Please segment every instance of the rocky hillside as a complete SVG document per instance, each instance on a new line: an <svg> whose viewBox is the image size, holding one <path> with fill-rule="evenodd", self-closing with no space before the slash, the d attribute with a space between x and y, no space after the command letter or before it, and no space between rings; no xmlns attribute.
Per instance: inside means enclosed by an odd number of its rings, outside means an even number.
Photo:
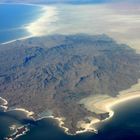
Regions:
<svg viewBox="0 0 140 140"><path fill-rule="evenodd" d="M120 90L126 89L135 84L140 76L139 69L140 71L140 56L133 50L126 45L122 44L118 44L111 38L105 35L92 36L83 34L78 34L76 35L71 35L67 36L61 35L57 35L27 39L27 40L18 41L5 45L0 45L0 95L9 101L9 106L16 107L22 107L31 111L34 111L37 118L40 113L51 112L55 116L65 118L65 125L69 128L71 133L73 133L77 130L76 126L77 122L88 116L94 116L103 119L107 114L97 114L94 112L87 111L82 105L78 104L79 100L90 95L103 94L107 94L111 96L116 96Z"/></svg>

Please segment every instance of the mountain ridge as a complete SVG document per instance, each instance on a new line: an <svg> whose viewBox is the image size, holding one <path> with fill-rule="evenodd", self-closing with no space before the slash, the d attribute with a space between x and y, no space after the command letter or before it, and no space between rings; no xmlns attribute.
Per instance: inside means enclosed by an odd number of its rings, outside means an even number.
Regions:
<svg viewBox="0 0 140 140"><path fill-rule="evenodd" d="M73 134L81 128L77 128L77 122L92 116L100 119L104 119L108 116L108 112L99 114L95 112L88 111L83 105L79 104L80 100L91 95L108 95L112 97L117 96L120 91L128 88L132 85L135 84L140 76L139 70L140 66L140 56L132 49L126 45L117 43L111 38L106 35L95 35L77 34L75 35L56 35L40 37L31 38L24 40L17 41L4 45L0 45L0 57L2 58L0 61L0 96L4 98L8 101L10 107L15 107L24 108L35 113L35 118L39 118L41 114L50 111L52 112L53 116L65 118L65 127L69 128L69 132Z"/></svg>

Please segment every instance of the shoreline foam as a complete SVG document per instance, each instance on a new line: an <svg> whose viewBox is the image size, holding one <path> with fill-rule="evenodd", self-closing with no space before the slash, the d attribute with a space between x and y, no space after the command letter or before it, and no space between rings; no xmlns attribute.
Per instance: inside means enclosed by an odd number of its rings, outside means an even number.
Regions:
<svg viewBox="0 0 140 140"><path fill-rule="evenodd" d="M64 132L69 135L74 135L83 133L92 132L96 134L98 133L98 129L97 131L96 126L97 125L112 118L114 116L115 112L113 111L113 107L119 104L120 103L126 102L130 100L137 99L135 98L140 98L140 90L132 90L135 86L140 85L140 80L138 84L137 82L137 84L133 86L129 89L122 91L120 93L116 98L112 98L112 97L108 99L106 99L100 102L102 102L102 108L99 104L101 103L96 104L96 107L104 111L104 113L109 112L109 117L103 120L97 119L99 118L94 118L94 116L90 123L84 124L84 127L86 127L82 130L76 131L75 134L70 134L68 131L70 130L66 127L64 127L64 120L65 120L64 118L60 118L52 116L44 117L42 118L51 118L58 121L58 126L65 130L64 131ZM131 90L133 91L128 91ZM40 119L42 119L41 117Z"/></svg>
<svg viewBox="0 0 140 140"><path fill-rule="evenodd" d="M41 117L37 119L35 119L33 118L34 112L29 111L23 108L9 108L9 110L7 106L6 112L11 111L21 111L25 113L28 118L31 118L35 120L36 121L44 119L48 119L50 118L55 120L58 122L58 126L63 129L66 134L70 135L74 135L82 133L91 132L98 133L98 131L96 127L97 126L103 122L110 119L114 116L115 112L113 111L113 107L119 104L120 103L124 102L138 98L140 98L140 79L138 83L134 85L130 88L126 90L118 92L121 93L116 97L108 97L110 96L101 97L99 96L97 100L96 98L98 97L90 97L92 96L82 99L80 103L84 104L87 109L91 111L99 110L100 112L104 113L109 112L109 117L103 120L101 120L97 118L92 118L90 122L91 123L86 123L83 121L79 122L79 126L84 130L76 131L75 134L68 133L69 129L63 125L65 124L64 122L65 118L60 117L48 116ZM0 97L4 102L5 105L8 105L8 102L4 99L1 97ZM90 105L90 109L89 107Z"/></svg>
<svg viewBox="0 0 140 140"><path fill-rule="evenodd" d="M6 111L8 107L8 103L4 98L0 97L0 110L5 112Z"/></svg>
<svg viewBox="0 0 140 140"><path fill-rule="evenodd" d="M0 45L4 45L12 43L17 41L24 40L34 37L30 35L30 36L23 37L16 39L11 40L3 43L0 43Z"/></svg>

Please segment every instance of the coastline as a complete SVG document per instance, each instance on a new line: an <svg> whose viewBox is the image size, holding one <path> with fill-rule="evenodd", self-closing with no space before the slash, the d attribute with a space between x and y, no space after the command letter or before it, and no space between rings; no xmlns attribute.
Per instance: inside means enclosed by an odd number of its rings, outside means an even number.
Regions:
<svg viewBox="0 0 140 140"><path fill-rule="evenodd" d="M75 132L75 134L68 133L69 129L63 125L65 124L64 122L65 118L59 117L54 117L53 115L49 116L44 116L37 119L33 118L34 112L26 110L27 109L21 108L8 108L8 106L7 107L5 110L5 112L12 111L21 111L25 113L27 117L32 119L35 121L41 120L44 119L49 119L49 118L53 119L57 122L59 127L63 129L66 134L71 135L75 135L83 133L92 132L96 134L98 133L98 129L96 127L103 122L108 120L112 118L115 114L114 110L113 112L113 107L119 105L119 103L124 103L131 100L138 98L140 98L140 79L138 83L134 85L130 88L126 90L120 91L118 96L117 97L113 97L105 96L104 97L98 96L98 98L94 96L95 97L88 97L81 100L80 103L84 104L85 107L90 111L95 112L95 110L103 113L109 112L109 117L103 120L98 119L93 117L89 123L87 123L83 121L78 122L78 124L77 128L82 128L82 130L79 130ZM9 105L7 101L1 97L0 97L4 102L5 100L5 105ZM94 99L97 98L96 100ZM0 105L1 106L4 104Z"/></svg>
<svg viewBox="0 0 140 140"><path fill-rule="evenodd" d="M131 100L138 98L140 98L140 81L139 79L138 83L132 86L131 87L131 88L124 90L119 92L119 95L115 97L111 97L107 95L101 96L103 95L96 96L92 96L85 98L80 101L80 104L84 104L85 108L87 108L89 111L98 113L104 113L108 112L109 113L109 117L103 120L101 120L97 119L94 123L93 119L91 122L84 125L82 125L86 122L81 123L80 125L86 130L91 130L95 131L93 130L99 131L96 129L96 125L97 127L99 123L100 125L101 123L110 119L115 115L115 111L114 113L113 108L114 107L120 104L120 103L124 103Z"/></svg>
<svg viewBox="0 0 140 140"><path fill-rule="evenodd" d="M20 111L24 113L25 113L26 116L29 120L29 118L35 120L33 121L38 121L44 119L53 119L55 122L56 120L56 122L60 128L62 128L64 132L68 135L74 136L75 135L88 132L92 132L97 133L97 132L94 128L94 130L92 129L88 129L77 131L73 134L69 133L69 129L63 125L65 124L64 122L65 118L61 117L56 117L52 115L48 116L44 116L37 119L36 119L33 117L34 113L34 112L26 110L27 109L21 108L14 108L6 106L5 110L3 111L5 112L16 111ZM0 97L0 99L1 99L7 103L6 105L8 105L8 103L4 98ZM23 133L22 133L18 135L18 138L20 136L22 136L22 134L25 134ZM92 122L93 124L97 122L93 120ZM19 128L16 129L19 129L23 127L25 127L25 125L24 125ZM15 134L16 134L17 130L14 134L10 135L13 136ZM1 105L0 103L0 107L4 106L3 105L3 104ZM16 137L13 139L16 139L17 138L17 135ZM27 128L27 131L24 133L26 133L28 130ZM11 128L11 127L12 126L8 127ZM16 127L16 125L14 126ZM89 127L90 128L90 124Z"/></svg>
<svg viewBox="0 0 140 140"><path fill-rule="evenodd" d="M15 140L19 137L24 135L30 130L26 127L28 127L28 125L23 125L23 126L16 128L12 128L15 129L15 132L11 135L5 138L5 140Z"/></svg>
<svg viewBox="0 0 140 140"><path fill-rule="evenodd" d="M6 100L1 97L0 98L0 111L4 111L5 112L6 111L8 107L7 108L8 102Z"/></svg>
<svg viewBox="0 0 140 140"><path fill-rule="evenodd" d="M23 37L16 39L12 40L2 43L0 43L0 45L4 45L9 44L20 40L24 40L32 37L34 36L25 36L27 37Z"/></svg>
<svg viewBox="0 0 140 140"><path fill-rule="evenodd" d="M27 26L26 24L24 28L29 34L30 35L25 35L25 37L21 37L11 40L1 43L0 44L1 45L8 44L16 41L21 40L27 39L33 37L42 36L46 34L46 33L45 31L44 33L44 28L41 28L45 26L43 25L46 25L45 27L45 29L47 25L48 23L48 27L53 21L54 23L57 19L56 8L52 6L38 4L22 3L10 3L10 5L24 5L31 6L40 7L41 9L41 16L38 18L29 23L27 23ZM0 3L1 4L8 4L9 6L9 3ZM48 32L47 32L48 35L50 33ZM49 31L52 32L52 30Z"/></svg>
<svg viewBox="0 0 140 140"><path fill-rule="evenodd" d="M135 31L138 31L139 27L138 29L136 28L133 33L129 32L125 34L125 30L120 28L119 27L114 25L110 31L111 32L104 31L100 32L100 27L97 31L93 32L90 32L92 28L87 32L85 33L95 34L99 33L100 34L104 33L107 34L112 37L116 40L117 40L117 42L122 44L123 43L128 44L131 48L136 49L137 49L137 53L140 53L139 46L139 33L136 37L136 39L133 39L133 36L131 36L130 35L135 33ZM82 31L77 28L75 29L75 26L67 26L63 29L60 25L60 28L59 25L61 21L61 17L62 18L64 17L60 15L60 21L53 25L49 26L49 28L47 28L48 21L48 18L46 22L47 24L45 24L42 26L42 24L37 27L38 28L39 26L40 30L38 35L38 31L36 32L32 27L32 29L28 26L27 28L29 29L29 33L33 32L34 34L39 36L41 30L41 34L42 36L42 31L44 31L44 34L48 34L48 32L47 30L49 30L49 32L52 32L52 30L55 30L54 27L57 30L52 33L58 33L65 34L66 31L69 31L66 27L73 29L78 30L78 32L84 32L87 30L83 31ZM4 2L6 3L0 3L1 4L11 4L11 5L15 4L20 5L26 5L39 7L43 8L48 7L55 7L57 9L55 14L60 13L61 15L61 10L65 10L64 9L60 7L60 8L54 4L49 4L37 3L27 2L29 3L23 2L8 3ZM129 18L129 16L125 19L130 19L130 22L131 24L131 21L136 20L136 26L139 19L139 16L137 17L137 15L134 14L131 18L131 15ZM106 8L110 8L108 9L112 10L111 5L107 5L104 7L99 7L100 9L105 8L104 10L106 11ZM124 20L123 17L125 15L122 15L122 18L119 19L118 16L118 15L115 16L118 18L117 23L118 21L119 20ZM111 23L110 23L112 26L112 19L109 19L107 17L107 21L109 20L109 23L111 20ZM130 31L133 30L128 25L128 27L126 26ZM73 33L73 34L76 32L74 32L70 30L70 33L68 34ZM44 16L45 10L43 13L42 11L42 16ZM21 38L17 38L18 40L23 39ZM107 13L110 14L111 14L110 17L113 14L111 13ZM123 22L120 22L120 24L123 24ZM119 30L120 29L121 32L118 32ZM38 21L38 18L35 20ZM34 23L35 23L35 21L31 22ZM135 18L136 15L137 18L136 19ZM62 25L64 24L62 21ZM103 23L105 22L101 22L99 23ZM53 29L51 28L53 26ZM42 29L40 27L44 28ZM115 11L114 7L113 8ZM67 11L70 12L72 11ZM67 24L69 23L64 23ZM133 24L132 27L134 26ZM33 36L32 33L31 35ZM128 10L127 8L126 10ZM120 15L121 17L121 13ZM46 25L46 29L45 28ZM5 41L4 43L6 43ZM96 14L95 15L96 17ZM57 17L58 19L58 16ZM52 18L51 19L52 21ZM52 22L53 24L53 21ZM57 28L56 27L57 25ZM113 28L114 27L116 28ZM11 40L10 41L11 43Z"/></svg>
<svg viewBox="0 0 140 140"><path fill-rule="evenodd" d="M5 100L7 99L5 99L1 97L0 96L0 101L4 102L2 103L0 102L1 103L0 106L1 107L5 106L5 108L4 112L15 111L20 111L24 113L25 113L26 117L29 118L33 119L34 121L38 121L44 119L45 118L46 119L50 118L56 120L58 122L58 126L62 128L66 134L67 133L69 135L73 135L69 133L68 132L69 129L63 126L64 125L64 121L65 119L61 117L54 117L53 115L49 116L44 116L37 119L36 119L33 117L34 113L34 112L26 110L27 109L21 108L14 108L10 107L12 108L8 107L8 102Z"/></svg>
<svg viewBox="0 0 140 140"><path fill-rule="evenodd" d="M42 11L43 15L42 13L41 17L34 21L28 24L25 28L32 36L37 36L35 37L39 36L48 35L54 31L56 29L52 28L51 29L51 24L56 22L58 19L57 12L58 14L56 7L50 6L42 6ZM47 28L48 27L50 28Z"/></svg>

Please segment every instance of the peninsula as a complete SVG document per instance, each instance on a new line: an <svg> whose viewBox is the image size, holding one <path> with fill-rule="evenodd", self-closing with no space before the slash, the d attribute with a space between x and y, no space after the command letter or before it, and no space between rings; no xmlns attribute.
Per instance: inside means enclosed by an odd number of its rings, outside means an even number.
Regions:
<svg viewBox="0 0 140 140"><path fill-rule="evenodd" d="M128 46L124 44L119 44L111 38L104 34L100 35L74 34L76 35L54 35L39 37L35 37L6 44L0 45L0 97L6 99L9 107L16 108L23 108L29 111L33 111L35 120L46 116L54 116L54 118L60 118L62 126L65 128L68 133L73 134L84 131L84 127L82 127L81 122L87 122L99 120L104 120L110 116L109 112L103 112L96 109L88 109L88 104L85 103L84 99L94 98L99 96L104 98L105 96L112 98L117 97L120 91L130 88L132 85L136 84L140 76L140 55Z"/></svg>

